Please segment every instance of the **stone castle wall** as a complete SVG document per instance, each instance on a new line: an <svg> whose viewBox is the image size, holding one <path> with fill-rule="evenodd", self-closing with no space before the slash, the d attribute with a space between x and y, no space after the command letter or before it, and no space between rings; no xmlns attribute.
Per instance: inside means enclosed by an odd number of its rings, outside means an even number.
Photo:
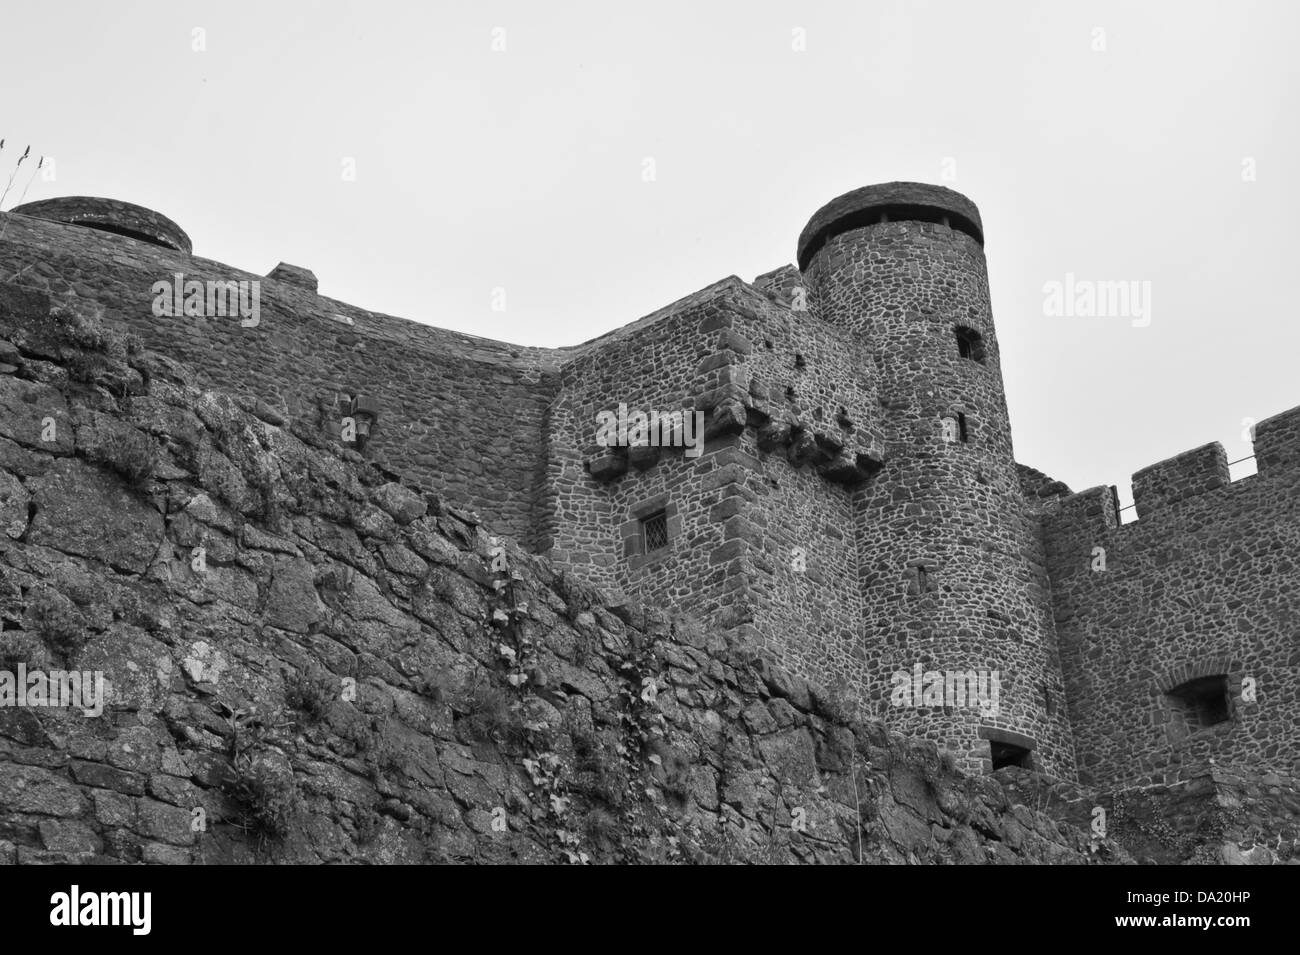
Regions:
<svg viewBox="0 0 1300 955"><path fill-rule="evenodd" d="M806 441L829 435L853 449L879 447L872 396L863 390L865 349L809 315L760 295L733 278L703 291L651 319L589 344L587 353L564 366L559 399L551 411L549 490L555 547L549 553L559 564L637 598L682 607L729 630L739 628L765 648L776 661L809 679L844 684L861 699L870 675L855 663L865 657L856 588L856 555L851 535L850 490L826 477L790 434L792 426L806 429ZM594 447L595 413L623 402L631 410L704 411L707 437L702 456L693 459L677 448L613 453ZM668 508L670 545L658 554L645 555L639 517Z"/></svg>
<svg viewBox="0 0 1300 955"><path fill-rule="evenodd" d="M700 596L700 582L709 574L708 555L721 540L708 541L700 536L713 532L698 505L702 470L712 467L711 456L687 457L683 448L647 448L631 455L626 447L600 447L597 442L597 414L625 405L628 412L693 412L697 396L710 388L714 375L697 369L712 354L708 335L698 332L701 325L724 308L725 290L714 286L656 315L588 345L584 354L573 358L559 374L559 395L550 413L547 456L546 507L551 558L560 566L571 568L592 582L644 598L666 599L674 589L671 579L657 574L652 567L636 568L635 513L660 509L655 502L675 504L678 518L671 529L669 555L681 584ZM715 607L699 611L705 619Z"/></svg>
<svg viewBox="0 0 1300 955"><path fill-rule="evenodd" d="M1249 773L1265 766L1283 774L1300 775L1300 609L1300 408L1261 421L1254 430L1258 474L1229 483L1224 449L1216 443L1175 457L1133 475L1138 520L1119 524L1113 488L1094 488L1060 501L1045 514L1044 527L1061 655L1083 781L1167 784L1200 773L1210 764ZM1169 692L1192 678L1226 675L1231 719L1213 726L1199 726ZM1243 678L1255 681L1256 701L1242 699Z"/></svg>
<svg viewBox="0 0 1300 955"><path fill-rule="evenodd" d="M317 295L298 284L248 273L178 251L74 225L8 214L0 216L0 282L47 291L57 299L68 295L101 308L106 319L135 333L146 346L186 362L206 385L260 398L288 419L311 422L323 433L338 434L345 412L339 398L359 392L380 402L379 424L366 450L367 457L428 489L437 490L481 511L505 532L531 544L542 453L543 413L554 391L555 351L518 348L370 312ZM238 318L156 317L152 311L154 282L171 279L176 272L195 280L261 281L260 325L242 328Z"/></svg>
<svg viewBox="0 0 1300 955"><path fill-rule="evenodd" d="M519 348L369 312L318 295L310 271L282 264L264 278L186 254L189 239L170 220L131 219L135 230L114 236L85 226L115 227L121 204L79 201L61 212L66 222L0 214L0 287L38 289L133 333L148 347L189 365L197 383L254 400L262 419L337 444L347 396L359 392L379 404L381 418L363 457L414 487L477 510L489 524L570 574L607 589L616 606L635 600L688 612L812 683L837 686L858 710L959 753L967 770L988 770L993 743L1028 747L1035 767L1069 780L1078 771L1101 782L1166 780L1215 753L1293 766L1296 756L1294 671L1295 533L1294 421L1286 414L1260 426L1260 477L1228 486L1221 449L1202 448L1137 475L1138 525L1114 526L1113 504L1015 463L989 298L980 217L968 199L934 187L892 184L849 193L819 211L801 237L798 261L748 282L729 277L637 322L571 349ZM1218 666L1239 677L1262 674L1272 696L1235 714L1233 727L1183 735L1164 698L1172 682ZM697 459L677 449L607 449L595 445L595 415L622 402L632 410L703 411L708 444ZM261 280L261 323L244 329L236 318L156 317L151 286L179 272L187 279ZM998 670L1001 711L893 706L893 674L915 666L941 671ZM1100 579L1082 574L1080 560L1102 536L1117 570ZM641 519L666 510L670 546L645 554ZM959 357L957 327L979 333L979 356ZM944 441L943 419L964 416L967 441ZM143 227L172 236L164 248Z"/></svg>
<svg viewBox="0 0 1300 955"><path fill-rule="evenodd" d="M70 707L0 707L0 864L101 863L1092 863L1128 860L1114 841L1095 847L1086 832L1013 801L997 780L961 777L931 746L890 735L879 723L854 722L826 689L771 666L752 646L693 621L618 600L575 581L439 496L405 485L307 428L284 422L253 398L194 386L195 375L171 358L128 348L83 303L53 308L47 298L0 283L0 671L100 670L109 689L103 713L90 717Z"/></svg>

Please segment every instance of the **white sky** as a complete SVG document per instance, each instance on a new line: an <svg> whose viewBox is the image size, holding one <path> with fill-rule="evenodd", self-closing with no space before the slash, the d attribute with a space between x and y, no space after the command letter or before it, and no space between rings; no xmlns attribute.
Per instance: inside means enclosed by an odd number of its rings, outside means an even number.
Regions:
<svg viewBox="0 0 1300 955"><path fill-rule="evenodd" d="M136 202L169 215L191 234L197 254L263 274L282 260L314 269L324 294L422 322L523 344L571 345L626 323L731 273L746 279L793 260L796 235L819 205L852 187L896 179L944 182L973 198L984 216L993 300L1018 458L1079 488L1116 483L1126 504L1131 471L1217 438L1233 459L1249 453L1242 424L1300 404L1300 335L1289 285L1297 270L1297 3L761 2L529 3L47 2L6 8L0 74L3 177L24 145L55 158L55 182L34 181L26 199L89 193ZM1151 282L1151 322L1044 315L1044 284L1075 279ZM496 287L506 289L506 312L491 310ZM206 30L206 51L194 51L193 29ZM342 179L344 158L355 160L356 181ZM495 29L504 30L505 52L492 51ZM654 159L655 181L643 181L644 159Z"/></svg>

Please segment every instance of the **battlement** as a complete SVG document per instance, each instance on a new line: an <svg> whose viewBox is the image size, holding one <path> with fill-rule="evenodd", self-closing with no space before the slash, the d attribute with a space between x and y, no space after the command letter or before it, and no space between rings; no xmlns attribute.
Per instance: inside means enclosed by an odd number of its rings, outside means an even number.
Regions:
<svg viewBox="0 0 1300 955"><path fill-rule="evenodd" d="M1114 486L1096 486L1059 499L1043 514L1044 530L1049 542L1076 539L1082 544L1087 544L1087 549L1121 527L1117 494Z"/></svg>
<svg viewBox="0 0 1300 955"><path fill-rule="evenodd" d="M1133 495L1138 518L1172 509L1203 495L1236 484L1231 478L1226 452L1219 442L1212 442L1167 458L1132 474ZM1254 428L1253 449L1258 475L1263 481L1271 481L1289 474L1300 475L1300 406L1272 416L1258 423Z"/></svg>
<svg viewBox="0 0 1300 955"><path fill-rule="evenodd" d="M1230 482L1227 457L1220 442L1212 442L1162 461L1136 472L1132 477L1133 496L1139 519L1161 509L1193 496L1222 487Z"/></svg>
<svg viewBox="0 0 1300 955"><path fill-rule="evenodd" d="M1200 767L1267 764L1288 772L1296 763L1295 747L1278 741L1299 739L1293 642L1296 594L1300 592L1300 469L1300 409L1293 409L1257 424L1254 444L1259 473L1232 482L1223 446L1214 441L1143 468L1132 476L1138 520L1120 525L1114 487L1092 488L1044 508L1042 522L1055 625L1083 781L1115 780L1138 784L1170 782ZM1266 700L1246 696L1241 683L1244 677L1274 690Z"/></svg>
<svg viewBox="0 0 1300 955"><path fill-rule="evenodd" d="M1154 463L1133 473L1131 486L1138 520L1178 509L1206 494L1241 484L1232 480L1226 451L1220 442L1211 442ZM1114 486L1098 486L1071 495L1059 493L1064 486L1031 469L1019 465L1027 502L1032 504L1039 495L1050 527L1061 528L1075 521L1081 526L1090 526L1095 531L1121 529L1137 525L1119 523L1116 492ZM1254 428L1253 448L1258 477L1267 483L1291 476L1300 477L1300 406L1260 421Z"/></svg>
<svg viewBox="0 0 1300 955"><path fill-rule="evenodd" d="M799 236L797 247L797 260L800 270L806 270L813 257L831 238L848 231L884 221L917 221L941 223L968 235L982 246L984 242L982 222L977 208L971 200L951 189L926 183L893 182L864 187L845 194L827 203L814 214Z"/></svg>
<svg viewBox="0 0 1300 955"><path fill-rule="evenodd" d="M24 204L10 210L12 214L56 221L128 237L188 254L192 254L192 243L188 235L172 220L158 212L133 204L105 198L77 196L53 198Z"/></svg>
<svg viewBox="0 0 1300 955"><path fill-rule="evenodd" d="M1291 466L1300 465L1300 405L1261 421L1255 425L1253 446L1259 472L1265 473Z"/></svg>

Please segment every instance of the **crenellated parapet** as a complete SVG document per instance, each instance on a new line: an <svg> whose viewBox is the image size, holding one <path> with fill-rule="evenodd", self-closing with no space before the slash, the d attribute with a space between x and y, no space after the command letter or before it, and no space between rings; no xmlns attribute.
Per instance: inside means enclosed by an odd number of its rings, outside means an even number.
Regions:
<svg viewBox="0 0 1300 955"><path fill-rule="evenodd" d="M1132 491L1139 519L1191 497L1221 488L1230 483L1228 460L1223 447L1219 442L1212 442L1157 463L1134 473L1132 477Z"/></svg>
<svg viewBox="0 0 1300 955"><path fill-rule="evenodd" d="M1043 517L1045 532L1050 540L1060 536L1062 532L1095 537L1106 536L1116 531L1121 525L1117 495L1114 486L1097 486L1063 498Z"/></svg>
<svg viewBox="0 0 1300 955"><path fill-rule="evenodd" d="M1093 488L1064 497L1046 490L1041 499L1045 502L1043 522L1050 538L1072 533L1104 533L1131 528L1189 508L1205 506L1201 499L1214 500L1217 493L1251 485L1255 481L1271 484L1300 482L1300 406L1261 421L1254 427L1253 448L1257 474L1234 482L1231 478L1227 453L1220 442L1210 442L1135 471L1132 476L1132 491L1138 521L1122 524L1114 486ZM1025 473L1033 469L1022 469L1022 484L1035 488L1051 488ZM1033 472L1046 481L1046 476Z"/></svg>
<svg viewBox="0 0 1300 955"><path fill-rule="evenodd" d="M1259 473L1276 477L1283 473L1290 472L1300 475L1300 406L1267 418L1254 426L1253 446Z"/></svg>
<svg viewBox="0 0 1300 955"><path fill-rule="evenodd" d="M1295 600L1300 588L1300 414L1298 407L1258 423L1253 440L1258 473L1232 481L1226 451L1214 441L1140 469L1132 477L1138 519L1121 525L1114 487L1094 487L1051 504L1041 514L1061 656L1083 780L1143 784L1175 782L1213 766L1242 769L1265 764L1287 773L1300 766L1300 701L1294 676Z"/></svg>

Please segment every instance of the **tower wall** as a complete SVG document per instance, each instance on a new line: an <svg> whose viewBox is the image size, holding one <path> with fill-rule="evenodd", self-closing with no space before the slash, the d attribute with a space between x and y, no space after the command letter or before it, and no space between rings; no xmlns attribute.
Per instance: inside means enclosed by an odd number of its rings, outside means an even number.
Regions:
<svg viewBox="0 0 1300 955"><path fill-rule="evenodd" d="M884 469L856 493L855 520L866 654L883 677L873 682L876 708L902 730L954 748L969 769L987 767L992 743L1031 749L1034 766L1061 775L1073 775L1074 758L1061 698L1061 681L1046 585L1034 523L1024 505L1013 455L978 214L968 200L942 188L892 183L856 191L831 203L815 216L801 238L799 253L814 315L870 342L885 435ZM997 705L984 710L951 694L942 706L922 706L887 675L913 673L918 665L923 674L968 674L973 670L998 674ZM958 329L965 334L970 357L962 357Z"/></svg>
<svg viewBox="0 0 1300 955"><path fill-rule="evenodd" d="M871 403L863 399L855 351L838 330L777 304L737 279L728 279L587 346L561 372L559 394L548 415L544 529L551 559L580 577L646 601L698 616L723 630L742 632L788 668L820 684L865 680L853 653L861 623L856 590L856 552L851 533L851 493L841 480L854 476L857 458L879 444ZM706 440L698 458L672 447L646 453L596 446L596 413L623 404L631 411L702 411ZM670 545L658 553L646 554L640 519L659 510L667 510Z"/></svg>

